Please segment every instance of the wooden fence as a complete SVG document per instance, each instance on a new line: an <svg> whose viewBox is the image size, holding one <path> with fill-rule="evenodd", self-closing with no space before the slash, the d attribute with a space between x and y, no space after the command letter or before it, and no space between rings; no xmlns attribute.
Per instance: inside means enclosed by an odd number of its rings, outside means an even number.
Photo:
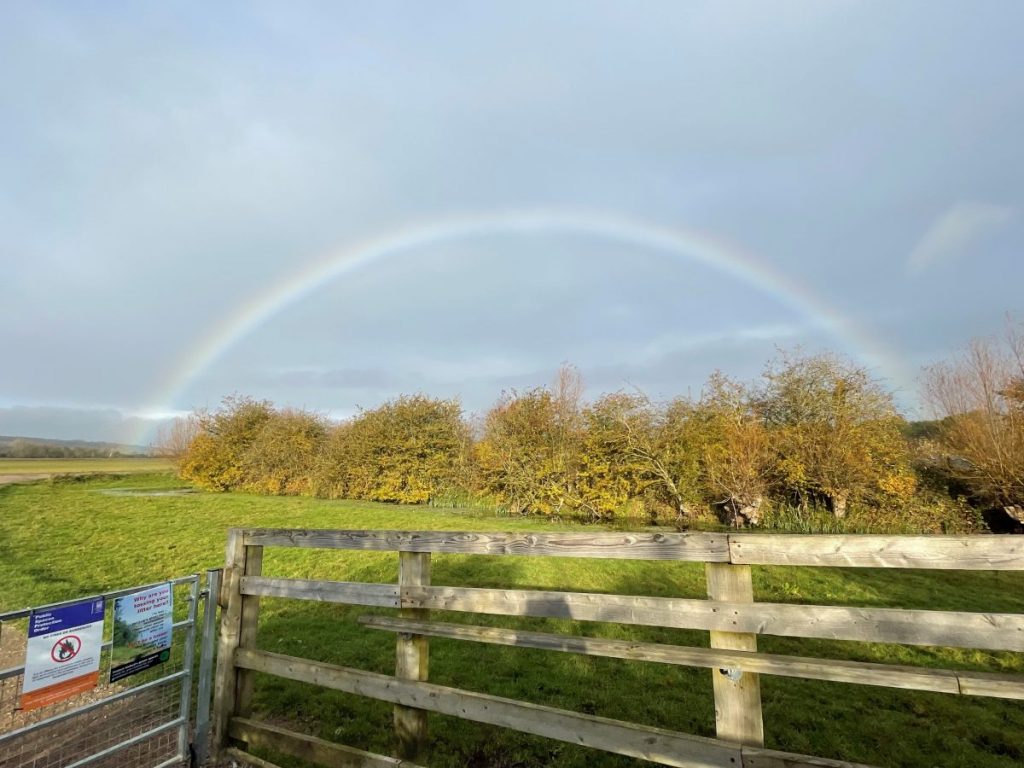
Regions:
<svg viewBox="0 0 1024 768"><path fill-rule="evenodd" d="M770 535L701 533L548 533L528 534L330 530L234 530L229 534L222 600L223 609L215 691L214 742L222 754L251 759L242 748L265 747L327 766L409 766L422 757L428 712L435 712L673 766L748 768L851 768L852 763L764 749L759 674L765 674L968 695L1024 699L1024 676L983 673L757 653L757 634L1024 652L1024 615L785 604L753 602L751 565L990 570L1024 570L1024 537ZM717 739L712 739L428 683L428 638L433 637L707 668L713 678ZM431 553L691 561L705 562L708 600L546 591L430 586ZM365 627L397 633L397 662L394 677L255 649L260 597L274 597L400 609L397 617L362 616ZM254 671L392 702L401 761L259 723L250 714ZM263 577L261 570L264 547L295 547L398 552L398 584L377 584ZM710 631L710 648L684 647L430 621L429 610L584 620Z"/></svg>

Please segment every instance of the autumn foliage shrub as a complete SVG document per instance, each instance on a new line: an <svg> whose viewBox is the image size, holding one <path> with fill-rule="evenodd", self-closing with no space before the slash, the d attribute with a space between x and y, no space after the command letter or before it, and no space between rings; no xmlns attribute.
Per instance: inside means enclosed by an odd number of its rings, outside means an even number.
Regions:
<svg viewBox="0 0 1024 768"><path fill-rule="evenodd" d="M931 468L960 484L979 504L1003 509L1016 520L1024 522L1024 325L1008 322L1003 337L974 340L953 360L929 369L926 379L926 394L940 422Z"/></svg>
<svg viewBox="0 0 1024 768"><path fill-rule="evenodd" d="M276 415L272 405L268 402L233 396L225 398L220 409L212 413L204 412L197 414L198 432L180 462L179 471L183 478L190 480L205 489L223 491L241 487L246 479L245 456L263 428Z"/></svg>
<svg viewBox="0 0 1024 768"><path fill-rule="evenodd" d="M317 495L333 498L340 497L402 503L425 503L466 484L469 435L458 401L436 399L417 395L401 397L372 410L364 411L353 419L334 428L327 438L316 464L311 485Z"/></svg>
<svg viewBox="0 0 1024 768"><path fill-rule="evenodd" d="M962 530L975 524L958 501L937 491L934 483L921 484L893 397L863 369L832 356L783 355L768 366L762 381L744 385L716 372L698 395L657 403L638 392L617 392L584 402L582 380L577 370L565 366L551 386L504 394L471 428L458 402L419 395L400 397L338 424L303 411L279 410L267 402L229 397L216 412L197 414L198 431L181 460L180 473L203 488L275 494L300 494L414 504L449 504L454 499L474 499L506 513L580 517L634 527L660 522L685 527L709 522L803 529Z"/></svg>
<svg viewBox="0 0 1024 768"><path fill-rule="evenodd" d="M241 469L241 487L245 490L259 493L285 495L308 495L312 490L313 470L322 452L328 426L322 417L304 411L284 410L273 412L256 433L253 440L239 458Z"/></svg>
<svg viewBox="0 0 1024 768"><path fill-rule="evenodd" d="M575 411L567 418L554 393L542 388L519 394L507 394L486 416L482 435L475 447L474 458L481 490L500 506L514 513L532 512L549 515L555 515L575 509L580 505L576 484L582 433Z"/></svg>
<svg viewBox="0 0 1024 768"><path fill-rule="evenodd" d="M773 478L778 494L804 508L816 503L824 504L835 517L843 517L852 504L883 503L891 499L908 500L916 489L910 462L910 451L892 395L862 369L829 354L809 357L783 357L767 367L760 405L774 451Z"/></svg>

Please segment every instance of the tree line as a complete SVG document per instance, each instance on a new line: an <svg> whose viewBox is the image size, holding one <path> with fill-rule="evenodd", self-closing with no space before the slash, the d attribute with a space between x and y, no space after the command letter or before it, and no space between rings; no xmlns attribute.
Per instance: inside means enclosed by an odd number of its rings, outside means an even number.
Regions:
<svg viewBox="0 0 1024 768"><path fill-rule="evenodd" d="M111 446L86 446L50 441L19 438L4 439L0 437L0 458L33 459L84 458L123 458L134 457L139 454L124 453Z"/></svg>
<svg viewBox="0 0 1024 768"><path fill-rule="evenodd" d="M167 450L178 457L180 474L203 488L418 504L490 506L508 513L691 525L702 521L798 528L814 519L862 530L970 530L981 525L979 510L995 506L1012 516L1024 511L1024 354L1020 331L1010 326L1005 339L974 342L964 354L927 372L927 394L940 419L911 426L898 412L892 393L860 366L834 355L779 354L755 383L743 383L715 372L699 394L656 403L639 391L619 391L586 401L579 371L565 365L550 386L504 393L486 414L468 419L458 402L420 394L403 396L337 424L319 415L244 397L228 397L216 411L198 413L177 428Z"/></svg>

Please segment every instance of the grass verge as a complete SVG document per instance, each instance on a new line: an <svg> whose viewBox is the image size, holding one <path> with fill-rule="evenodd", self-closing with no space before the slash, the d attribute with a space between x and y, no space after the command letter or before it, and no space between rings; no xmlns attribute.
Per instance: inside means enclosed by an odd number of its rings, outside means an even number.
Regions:
<svg viewBox="0 0 1024 768"><path fill-rule="evenodd" d="M145 495L180 486L169 474L0 487L0 609L9 609L162 579L220 565L228 527L249 526L496 530L546 530L571 528L534 519L496 518L483 512L235 494ZM1024 762L1024 708L1020 703L763 676L762 686L768 747L884 766L1011 767ZM708 736L714 734L714 712L709 671L437 640L431 642L431 681ZM787 568L755 568L755 597L767 601L1024 613L1020 574ZM435 556L434 584L549 589L704 598L704 570L700 564L505 557ZM373 610L268 599L262 607L259 646L269 650L388 673L394 666L394 636L359 627L355 617ZM363 699L272 678L259 678L255 703L259 715L319 736L384 753L392 752L390 707ZM641 763L572 746L439 716L431 716L431 766L627 766ZM759 640L763 651L892 663L1024 673L1024 655L961 650L764 637ZM388 582L397 578L396 556L387 553L268 550L263 571L269 575ZM524 620L437 613L437 619L680 644L707 645L707 633L555 620ZM301 765L280 757L281 766Z"/></svg>

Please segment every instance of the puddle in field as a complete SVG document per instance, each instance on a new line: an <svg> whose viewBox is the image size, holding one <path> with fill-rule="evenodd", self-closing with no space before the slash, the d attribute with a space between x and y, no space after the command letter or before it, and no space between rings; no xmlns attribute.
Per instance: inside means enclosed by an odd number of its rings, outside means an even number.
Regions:
<svg viewBox="0 0 1024 768"><path fill-rule="evenodd" d="M195 489L191 488L155 489L136 489L127 488L123 489L102 489L98 491L104 495L119 496L142 496L146 497L163 496L181 496L195 493Z"/></svg>

